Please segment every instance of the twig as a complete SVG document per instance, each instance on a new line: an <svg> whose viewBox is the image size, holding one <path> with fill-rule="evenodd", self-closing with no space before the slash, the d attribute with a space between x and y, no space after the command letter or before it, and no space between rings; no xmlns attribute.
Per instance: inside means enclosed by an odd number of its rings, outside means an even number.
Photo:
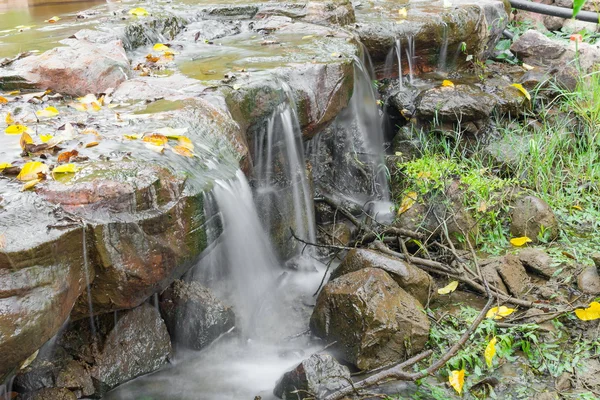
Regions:
<svg viewBox="0 0 600 400"><path fill-rule="evenodd" d="M333 245L319 244L310 242L298 237L295 233L292 228L290 228L291 234L292 237L302 243L309 246L319 247L324 248L328 248L340 250L350 250L354 249L352 247L340 246Z"/></svg>

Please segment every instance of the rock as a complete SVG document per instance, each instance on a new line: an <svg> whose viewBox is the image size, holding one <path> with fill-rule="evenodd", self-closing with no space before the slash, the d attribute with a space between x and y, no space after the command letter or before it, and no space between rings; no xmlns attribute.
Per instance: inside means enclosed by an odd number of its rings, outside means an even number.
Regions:
<svg viewBox="0 0 600 400"><path fill-rule="evenodd" d="M73 37L78 40L92 43L101 44L106 44L120 40L119 37L113 32L109 30L95 29L82 29L74 34Z"/></svg>
<svg viewBox="0 0 600 400"><path fill-rule="evenodd" d="M483 150L483 155L488 164L492 167L498 168L504 173L511 173L516 170L523 159L529 152L529 137L517 135L505 135L499 140L488 144Z"/></svg>
<svg viewBox="0 0 600 400"><path fill-rule="evenodd" d="M591 359L591 358L584 361L583 368L582 372L578 371L577 375L579 382L581 382L586 389L594 392L600 389L600 361L597 359Z"/></svg>
<svg viewBox="0 0 600 400"><path fill-rule="evenodd" d="M123 35L123 46L128 51L132 51L139 47L150 44L161 43L172 40L182 31L186 24L182 18L167 14L157 16L150 16L140 19L136 19L136 21L126 26Z"/></svg>
<svg viewBox="0 0 600 400"><path fill-rule="evenodd" d="M70 390L63 388L46 388L38 391L17 396L17 400L77 400L78 397L72 392Z"/></svg>
<svg viewBox="0 0 600 400"><path fill-rule="evenodd" d="M71 359L62 370L57 373L55 384L57 388L66 388L74 392L78 398L89 396L95 392L94 384L88 371L84 368L80 362Z"/></svg>
<svg viewBox="0 0 600 400"><path fill-rule="evenodd" d="M320 228L318 233L320 242L330 245L344 246L348 246L352 239L352 229L347 223L341 222L336 222L338 223L333 223L322 226L324 233Z"/></svg>
<svg viewBox="0 0 600 400"><path fill-rule="evenodd" d="M592 266L584 269L579 275L577 279L577 284L580 290L586 294L599 295L600 293L600 277L597 266Z"/></svg>
<svg viewBox="0 0 600 400"><path fill-rule="evenodd" d="M241 25L240 21L201 20L187 25L185 29L176 39L187 42L194 42L206 40L210 41L224 37L241 33Z"/></svg>
<svg viewBox="0 0 600 400"><path fill-rule="evenodd" d="M274 395L285 400L308 399L321 399L330 393L347 386L351 379L350 371L347 367L340 364L330 355L326 354L314 354L290 371L286 372L277 383L274 391Z"/></svg>
<svg viewBox="0 0 600 400"><path fill-rule="evenodd" d="M533 400L556 400L560 398L559 394L557 392L553 391L548 391L550 392L537 393L533 398Z"/></svg>
<svg viewBox="0 0 600 400"><path fill-rule="evenodd" d="M422 119L428 120L435 119L440 122L462 122L484 120L489 119L495 104L494 97L471 85L460 85L458 84L454 87L438 87L430 89L421 94L417 100L417 116Z"/></svg>
<svg viewBox="0 0 600 400"><path fill-rule="evenodd" d="M429 296L429 291L433 284L431 277L425 272L409 264L397 259L389 257L373 250L361 249L352 249L348 253L340 265L331 274L330 280L334 280L346 274L366 268L378 268L387 272L399 286L418 300L422 304L426 304Z"/></svg>
<svg viewBox="0 0 600 400"><path fill-rule="evenodd" d="M302 19L304 21L321 25L338 25L343 26L355 22L355 18L354 9L351 1L347 0L320 0L316 1L308 1L305 9L306 14Z"/></svg>
<svg viewBox="0 0 600 400"><path fill-rule="evenodd" d="M543 200L534 196L525 196L516 200L511 215L511 221L510 232L513 237L528 237L535 243L539 243L540 234L546 242L557 238L559 234L559 229L557 220L553 212L547 203Z"/></svg>
<svg viewBox="0 0 600 400"><path fill-rule="evenodd" d="M567 20L563 18L548 15L543 17L543 23L546 29L550 31L559 31L562 29L564 24Z"/></svg>
<svg viewBox="0 0 600 400"><path fill-rule="evenodd" d="M506 286L510 294L516 297L520 296L526 293L529 287L530 279L526 273L525 269L517 257L511 254L508 254L496 260L497 262L495 266L499 274Z"/></svg>
<svg viewBox="0 0 600 400"><path fill-rule="evenodd" d="M347 274L327 283L319 295L310 322L312 332L330 342L336 342L334 348L340 351L343 359L355 365L362 370L369 370L400 361L420 351L428 340L430 323L418 301L402 289L398 285L386 272L380 269L368 268Z"/></svg>
<svg viewBox="0 0 600 400"><path fill-rule="evenodd" d="M120 41L115 41L105 44L93 43L83 40L69 39L62 42L68 46L55 48L37 56L31 56L15 62L13 68L20 75L40 89L44 90L48 89L62 94L76 96L83 96L89 93L102 93L111 88L115 88L130 77L131 71L128 58Z"/></svg>
<svg viewBox="0 0 600 400"><path fill-rule="evenodd" d="M196 282L186 282L177 280L160 295L160 310L172 339L176 343L198 350L203 348L235 325L235 316L231 308L227 307L214 297L211 291Z"/></svg>
<svg viewBox="0 0 600 400"><path fill-rule="evenodd" d="M481 271L483 276L487 281L490 286L501 290L506 293L508 293L508 289L502 280L496 268L496 264L493 259L489 259L481 262Z"/></svg>
<svg viewBox="0 0 600 400"><path fill-rule="evenodd" d="M534 248L527 248L520 251L518 254L519 259L528 271L546 278L551 278L556 270L552 265L553 262L551 257L547 253L540 249Z"/></svg>

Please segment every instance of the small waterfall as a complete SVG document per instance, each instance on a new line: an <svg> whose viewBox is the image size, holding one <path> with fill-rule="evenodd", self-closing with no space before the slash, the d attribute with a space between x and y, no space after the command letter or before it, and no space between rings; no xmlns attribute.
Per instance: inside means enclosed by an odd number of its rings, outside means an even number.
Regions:
<svg viewBox="0 0 600 400"><path fill-rule="evenodd" d="M409 82L412 86L413 82L414 72L415 50L415 43L414 36L410 35L408 36L407 37L407 46L406 50L407 60L409 68Z"/></svg>
<svg viewBox="0 0 600 400"><path fill-rule="evenodd" d="M386 57L385 63L384 70L385 77L390 78L393 76L393 72L394 56L398 65L398 80L401 89L403 87L402 72L402 49L401 40L398 36L395 40L394 44Z"/></svg>
<svg viewBox="0 0 600 400"><path fill-rule="evenodd" d="M265 224L270 230L275 226L279 226L279 232L274 235L282 233L287 239L290 235L289 228L293 229L297 236L313 243L316 239L314 220L314 209L311 192L307 177L307 169L304 156L301 131L296 110L296 106L291 88L285 83L281 82L283 100L276 108L268 119L265 129L260 130L255 137L255 174L257 186L257 201L266 219Z"/></svg>
<svg viewBox="0 0 600 400"><path fill-rule="evenodd" d="M88 224L84 223L82 231L83 251L84 271L88 304L88 308L90 321L90 327L94 340L95 340L97 336L96 327L94 319L93 304L90 285L91 281L89 274L89 265L87 244L86 233Z"/></svg>
<svg viewBox="0 0 600 400"><path fill-rule="evenodd" d="M449 41L448 34L448 27L447 23L443 22L442 25L442 45L440 51L438 62L438 69L444 73L447 69L447 63L448 41Z"/></svg>

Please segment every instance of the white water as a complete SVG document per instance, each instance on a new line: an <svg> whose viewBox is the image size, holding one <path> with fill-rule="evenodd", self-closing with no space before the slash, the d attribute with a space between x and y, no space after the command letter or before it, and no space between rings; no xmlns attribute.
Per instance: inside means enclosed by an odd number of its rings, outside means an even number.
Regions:
<svg viewBox="0 0 600 400"><path fill-rule="evenodd" d="M414 36L410 35L411 36L407 36L407 45L406 50L407 60L409 68L409 82L412 86L413 83L414 73L413 65L414 63L415 53L415 43Z"/></svg>
<svg viewBox="0 0 600 400"><path fill-rule="evenodd" d="M438 69L444 73L447 69L447 60L448 44L449 40L448 35L448 26L444 21L442 24L442 45L440 51L438 62Z"/></svg>

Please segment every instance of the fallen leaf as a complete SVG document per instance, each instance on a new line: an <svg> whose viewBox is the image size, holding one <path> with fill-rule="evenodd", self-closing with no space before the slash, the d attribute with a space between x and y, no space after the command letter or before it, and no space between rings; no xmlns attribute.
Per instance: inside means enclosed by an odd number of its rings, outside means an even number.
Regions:
<svg viewBox="0 0 600 400"><path fill-rule="evenodd" d="M6 114L5 121L7 125L11 125L15 123L14 119L12 117L10 112L9 112Z"/></svg>
<svg viewBox="0 0 600 400"><path fill-rule="evenodd" d="M139 17L148 15L148 13L144 8L138 7L130 10L129 9L129 14Z"/></svg>
<svg viewBox="0 0 600 400"><path fill-rule="evenodd" d="M192 151L194 150L194 145L188 137L184 136L180 136L178 139L178 145Z"/></svg>
<svg viewBox="0 0 600 400"><path fill-rule="evenodd" d="M11 135L19 135L25 132L29 131L29 129L26 125L16 124L14 125L9 126L5 129L5 133Z"/></svg>
<svg viewBox="0 0 600 400"><path fill-rule="evenodd" d="M305 35L307 36L303 36L302 39L303 40L311 39L315 36L313 35Z"/></svg>
<svg viewBox="0 0 600 400"><path fill-rule="evenodd" d="M8 92L9 97L10 96L14 96L17 95L21 93L20 90L13 90L15 91Z"/></svg>
<svg viewBox="0 0 600 400"><path fill-rule="evenodd" d="M160 59L160 57L154 56L152 54L148 54L147 56L146 54L146 60L149 62L153 63L157 63Z"/></svg>
<svg viewBox="0 0 600 400"><path fill-rule="evenodd" d="M77 98L77 101L82 104L88 104L99 101L98 100L97 97L93 94L90 93L83 97Z"/></svg>
<svg viewBox="0 0 600 400"><path fill-rule="evenodd" d="M52 139L53 137L53 135L47 134L42 134L44 135L39 135L40 140L42 143L46 143Z"/></svg>
<svg viewBox="0 0 600 400"><path fill-rule="evenodd" d="M575 312L576 316L581 320L586 321L600 319L600 303L596 302L591 302L588 308L584 309L576 309Z"/></svg>
<svg viewBox="0 0 600 400"><path fill-rule="evenodd" d="M100 143L96 141L92 141L94 142L90 142L84 145L86 146L83 147L88 148L89 148L97 146Z"/></svg>
<svg viewBox="0 0 600 400"><path fill-rule="evenodd" d="M78 171L79 169L76 165L72 163L70 163L66 164L60 165L54 168L52 172L53 174L62 173L74 173Z"/></svg>
<svg viewBox="0 0 600 400"><path fill-rule="evenodd" d="M161 43L157 43L153 46L153 50L156 51L163 51L161 52L171 51L170 47L167 46Z"/></svg>
<svg viewBox="0 0 600 400"><path fill-rule="evenodd" d="M35 142L33 140L31 137L28 133L24 132L23 132L20 139L20 145L23 150L25 149L27 144L31 144Z"/></svg>
<svg viewBox="0 0 600 400"><path fill-rule="evenodd" d="M162 153L164 150L164 146L157 145L150 143L145 143L145 146L149 149L153 151L158 153Z"/></svg>
<svg viewBox="0 0 600 400"><path fill-rule="evenodd" d="M99 137L100 135L100 133L96 130L92 128L86 128L80 133L83 135L92 134Z"/></svg>
<svg viewBox="0 0 600 400"><path fill-rule="evenodd" d="M78 111L84 112L87 111L87 107L85 104L79 103L69 103L68 106L77 110Z"/></svg>
<svg viewBox="0 0 600 400"><path fill-rule="evenodd" d="M461 370L454 370L450 372L448 381L449 381L450 386L454 388L456 392L460 395L462 391L464 384L464 380L465 370L463 369Z"/></svg>
<svg viewBox="0 0 600 400"><path fill-rule="evenodd" d="M55 23L61 19L60 17L56 16L53 17L47 20L45 20L45 22L50 23Z"/></svg>
<svg viewBox="0 0 600 400"><path fill-rule="evenodd" d="M157 133L165 136L170 139L173 139L178 140L181 135L187 132L188 128L178 128L164 127L154 131L154 133Z"/></svg>
<svg viewBox="0 0 600 400"><path fill-rule="evenodd" d="M25 182L41 178L40 177L39 174L43 174L43 175L47 174L48 170L48 166L42 162L36 161L31 161L24 164L20 172L17 177L17 179Z"/></svg>
<svg viewBox="0 0 600 400"><path fill-rule="evenodd" d="M29 366L36 358L39 352L39 349L38 349L21 364L20 368L21 370Z"/></svg>
<svg viewBox="0 0 600 400"><path fill-rule="evenodd" d="M404 7L398 10L398 14L399 18L404 19L406 19L408 15L408 12L406 8Z"/></svg>
<svg viewBox="0 0 600 400"><path fill-rule="evenodd" d="M193 153L187 148L180 145L179 145L172 147L173 152L174 152L180 155L188 157L193 157Z"/></svg>
<svg viewBox="0 0 600 400"><path fill-rule="evenodd" d="M71 158L75 157L79 154L77 150L73 150L65 152L59 154L57 161L60 164L69 162Z"/></svg>
<svg viewBox="0 0 600 400"><path fill-rule="evenodd" d="M99 103L97 102L93 102L87 105L87 109L88 111L92 111L96 112L101 110L101 107Z"/></svg>
<svg viewBox="0 0 600 400"><path fill-rule="evenodd" d="M529 101L531 101L531 97L530 93L520 84L516 83L515 84L511 84L512 87L514 87L520 91Z"/></svg>
<svg viewBox="0 0 600 400"><path fill-rule="evenodd" d="M534 69L534 67L525 63L523 63L522 66L525 70L529 71Z"/></svg>
<svg viewBox="0 0 600 400"><path fill-rule="evenodd" d="M478 206L477 211L480 212L486 212L487 210L487 203L485 201L481 201Z"/></svg>
<svg viewBox="0 0 600 400"><path fill-rule="evenodd" d="M10 163L0 163L0 171L4 170L4 169L12 167L12 164Z"/></svg>
<svg viewBox="0 0 600 400"><path fill-rule="evenodd" d="M457 289L459 282L457 281L452 281L446 286L442 288L438 289L438 294L443 295L448 294L453 292Z"/></svg>
<svg viewBox="0 0 600 400"><path fill-rule="evenodd" d="M510 239L511 246L512 245L516 247L521 247L527 243L529 243L533 241L528 237L525 236L523 237L514 238Z"/></svg>
<svg viewBox="0 0 600 400"><path fill-rule="evenodd" d="M495 346L497 342L497 338L495 337L491 339L486 347L484 354L485 361L489 368L493 367L492 366L493 359L496 353L496 349Z"/></svg>
<svg viewBox="0 0 600 400"><path fill-rule="evenodd" d="M126 134L125 133L124 138L131 140L136 140L141 138L141 135L137 134Z"/></svg>
<svg viewBox="0 0 600 400"><path fill-rule="evenodd" d="M448 80L443 80L442 85L442 87L455 87L454 83L452 81Z"/></svg>
<svg viewBox="0 0 600 400"><path fill-rule="evenodd" d="M579 211L583 211L583 208L579 205L574 205L570 207L573 209L575 209Z"/></svg>
<svg viewBox="0 0 600 400"><path fill-rule="evenodd" d="M32 188L42 181L42 179L38 179L40 178L36 179L33 179L29 181L28 181L22 186L20 190L23 191L24 191L28 190Z"/></svg>
<svg viewBox="0 0 600 400"><path fill-rule="evenodd" d="M414 205L416 201L418 196L416 192L409 192L402 200L400 206L398 210L397 215L400 215L407 211Z"/></svg>
<svg viewBox="0 0 600 400"><path fill-rule="evenodd" d="M51 118L56 116L60 113L59 112L55 107L49 106L42 110L37 111L36 114L38 117L42 117Z"/></svg>
<svg viewBox="0 0 600 400"><path fill-rule="evenodd" d="M155 133L144 137L142 141L152 144L156 146L163 146L167 144L168 140L168 138L164 135Z"/></svg>
<svg viewBox="0 0 600 400"><path fill-rule="evenodd" d="M499 307L494 307L489 310L486 315L486 318L498 320L511 314L516 310L505 306L501 306Z"/></svg>
<svg viewBox="0 0 600 400"><path fill-rule="evenodd" d="M8 102L8 100L4 97L0 96L0 104L7 104Z"/></svg>

